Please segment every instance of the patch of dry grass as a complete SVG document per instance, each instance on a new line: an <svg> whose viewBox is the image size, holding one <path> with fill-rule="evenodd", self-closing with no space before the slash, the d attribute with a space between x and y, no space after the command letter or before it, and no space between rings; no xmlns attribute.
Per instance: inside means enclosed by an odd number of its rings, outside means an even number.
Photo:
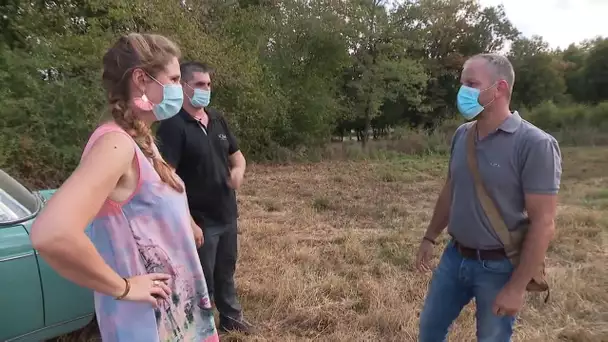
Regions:
<svg viewBox="0 0 608 342"><path fill-rule="evenodd" d="M328 162L282 166L256 165L250 166L245 185L238 195L241 214L240 256L237 272L238 289L246 315L261 330L257 336L241 339L249 341L416 341L417 323L430 275L417 273L412 267L416 249L428 222L446 171L446 159L441 157L422 158L404 158L379 162ZM541 297L530 297L517 323L515 341L608 341L608 212L608 150L601 148L563 149L564 173L557 225L557 235L549 250L549 278L552 289L550 302L544 305ZM469 304L455 323L450 336L452 341L473 341L475 334L473 307ZM442 249L437 248L435 263Z"/></svg>

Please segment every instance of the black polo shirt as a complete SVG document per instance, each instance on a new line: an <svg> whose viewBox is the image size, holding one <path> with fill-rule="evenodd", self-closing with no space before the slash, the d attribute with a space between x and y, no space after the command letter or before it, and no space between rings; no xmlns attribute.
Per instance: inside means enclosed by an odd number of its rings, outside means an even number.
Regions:
<svg viewBox="0 0 608 342"><path fill-rule="evenodd" d="M221 223L231 223L235 221L238 215L235 191L228 186L230 170L229 156L239 150L236 139L230 130L226 121L220 113L210 108L204 108L210 119L206 128L183 109L172 118L161 121L156 134L159 150L165 161L175 168L178 175L184 181L191 213L196 222L204 222L205 218Z"/></svg>

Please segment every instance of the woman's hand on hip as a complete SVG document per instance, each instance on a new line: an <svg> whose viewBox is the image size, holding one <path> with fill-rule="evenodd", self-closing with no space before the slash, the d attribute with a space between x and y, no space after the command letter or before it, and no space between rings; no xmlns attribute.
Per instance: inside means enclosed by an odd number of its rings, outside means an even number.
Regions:
<svg viewBox="0 0 608 342"><path fill-rule="evenodd" d="M161 299L168 300L171 294L171 290L167 284L167 282L171 277L167 274L154 273L136 276L127 279L129 290L122 300L136 301L141 302L147 302L151 304L156 308L158 305L158 300ZM128 289L124 288L123 292Z"/></svg>

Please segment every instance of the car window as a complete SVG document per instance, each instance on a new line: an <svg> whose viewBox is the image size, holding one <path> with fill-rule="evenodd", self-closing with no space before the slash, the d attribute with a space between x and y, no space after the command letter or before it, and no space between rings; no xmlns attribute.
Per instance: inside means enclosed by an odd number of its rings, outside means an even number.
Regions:
<svg viewBox="0 0 608 342"><path fill-rule="evenodd" d="M18 220L26 217L31 215L33 213L7 193L4 190L0 189L0 223Z"/></svg>
<svg viewBox="0 0 608 342"><path fill-rule="evenodd" d="M37 209L37 200L33 193L2 170L0 170L0 224L18 220L31 216Z"/></svg>

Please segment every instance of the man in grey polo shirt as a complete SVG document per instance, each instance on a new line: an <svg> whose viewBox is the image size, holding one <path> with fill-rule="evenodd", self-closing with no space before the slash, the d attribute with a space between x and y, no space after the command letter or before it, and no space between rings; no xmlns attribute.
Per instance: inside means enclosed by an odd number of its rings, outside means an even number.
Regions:
<svg viewBox="0 0 608 342"><path fill-rule="evenodd" d="M431 221L420 244L416 262L419 270L430 270L429 262L436 239L447 226L452 239L444 250L439 264L434 271L420 319L419 340L423 342L445 341L450 326L465 305L475 298L478 341L499 342L510 341L516 315L523 306L526 286L543 262L549 243L553 236L557 197L561 175L561 153L557 142L553 137L521 118L517 112L511 112L509 107L514 81L514 70L508 59L499 55L483 54L472 57L465 62L461 76L461 87L457 100L458 109L467 120L476 119L476 126L471 122L461 125L453 135L447 180L438 198ZM527 217L531 222L523 244L520 264L516 269L505 255L503 245L491 225L476 195L474 181L468 167L466 138L470 128L475 135L475 146L479 170L488 193L494 201L508 228L512 231Z"/></svg>

